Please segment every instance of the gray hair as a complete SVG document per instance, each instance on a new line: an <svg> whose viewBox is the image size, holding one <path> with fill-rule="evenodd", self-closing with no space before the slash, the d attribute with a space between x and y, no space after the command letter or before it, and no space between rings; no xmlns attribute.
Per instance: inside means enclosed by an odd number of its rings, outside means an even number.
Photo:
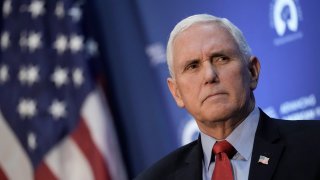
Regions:
<svg viewBox="0 0 320 180"><path fill-rule="evenodd" d="M187 29L194 24L199 23L213 22L218 24L225 28L233 37L238 45L239 49L242 54L244 59L249 59L244 57L246 57L252 56L251 55L251 50L245 39L241 30L232 23L227 19L214 16L207 14L196 14L198 15L193 15L186 18L180 21L174 28L171 32L170 35L167 45L167 63L171 77L174 77L173 69L173 42L179 33L180 33Z"/></svg>

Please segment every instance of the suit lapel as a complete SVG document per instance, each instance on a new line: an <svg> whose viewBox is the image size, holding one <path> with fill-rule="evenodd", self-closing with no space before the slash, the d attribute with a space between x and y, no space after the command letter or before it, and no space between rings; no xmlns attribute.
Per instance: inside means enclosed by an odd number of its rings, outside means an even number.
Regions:
<svg viewBox="0 0 320 180"><path fill-rule="evenodd" d="M199 141L197 143L190 152L190 153L187 154L184 165L179 168L173 175L174 177L171 179L179 180L183 179L184 180L201 180L202 178L202 162L203 154L200 137L199 137L197 141Z"/></svg>
<svg viewBox="0 0 320 180"><path fill-rule="evenodd" d="M284 145L279 141L280 137L279 132L277 126L273 120L267 116L264 112L260 111L260 118L255 137L252 155L250 168L249 175L249 180L257 180L255 179L264 180L270 180L275 170L284 148ZM265 156L263 157L269 158L268 162L261 163L259 160L260 156Z"/></svg>

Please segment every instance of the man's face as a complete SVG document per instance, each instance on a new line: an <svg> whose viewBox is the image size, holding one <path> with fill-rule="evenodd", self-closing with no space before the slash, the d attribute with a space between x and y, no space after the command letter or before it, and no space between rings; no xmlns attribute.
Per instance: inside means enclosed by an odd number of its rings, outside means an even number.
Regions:
<svg viewBox="0 0 320 180"><path fill-rule="evenodd" d="M178 105L187 109L197 121L202 123L222 121L235 118L242 113L247 113L249 106L254 106L254 102L250 97L251 91L256 88L259 72L259 62L256 57L251 57L248 61L243 60L237 45L230 33L219 25L212 23L199 23L193 25L176 36L173 46L173 66L174 78L168 78L168 86Z"/></svg>

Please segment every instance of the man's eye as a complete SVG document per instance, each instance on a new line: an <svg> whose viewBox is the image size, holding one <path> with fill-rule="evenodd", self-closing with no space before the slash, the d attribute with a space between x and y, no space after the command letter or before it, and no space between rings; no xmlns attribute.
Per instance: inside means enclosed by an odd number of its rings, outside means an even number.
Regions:
<svg viewBox="0 0 320 180"><path fill-rule="evenodd" d="M185 69L186 70L191 70L195 69L199 66L198 63L192 63L188 65L187 65Z"/></svg>
<svg viewBox="0 0 320 180"><path fill-rule="evenodd" d="M225 56L222 56L218 57L214 60L217 62L226 62L230 59L229 58Z"/></svg>

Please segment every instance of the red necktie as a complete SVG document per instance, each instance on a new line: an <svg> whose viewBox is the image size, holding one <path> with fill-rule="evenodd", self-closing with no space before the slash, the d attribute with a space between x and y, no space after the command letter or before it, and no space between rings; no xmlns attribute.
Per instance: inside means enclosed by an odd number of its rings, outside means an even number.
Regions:
<svg viewBox="0 0 320 180"><path fill-rule="evenodd" d="M221 141L217 141L214 145L212 150L216 157L215 160L215 167L213 171L212 180L232 180L234 179L233 174L231 163L229 159L230 158L232 158L236 152L236 151L232 145L228 142L225 140Z"/></svg>

